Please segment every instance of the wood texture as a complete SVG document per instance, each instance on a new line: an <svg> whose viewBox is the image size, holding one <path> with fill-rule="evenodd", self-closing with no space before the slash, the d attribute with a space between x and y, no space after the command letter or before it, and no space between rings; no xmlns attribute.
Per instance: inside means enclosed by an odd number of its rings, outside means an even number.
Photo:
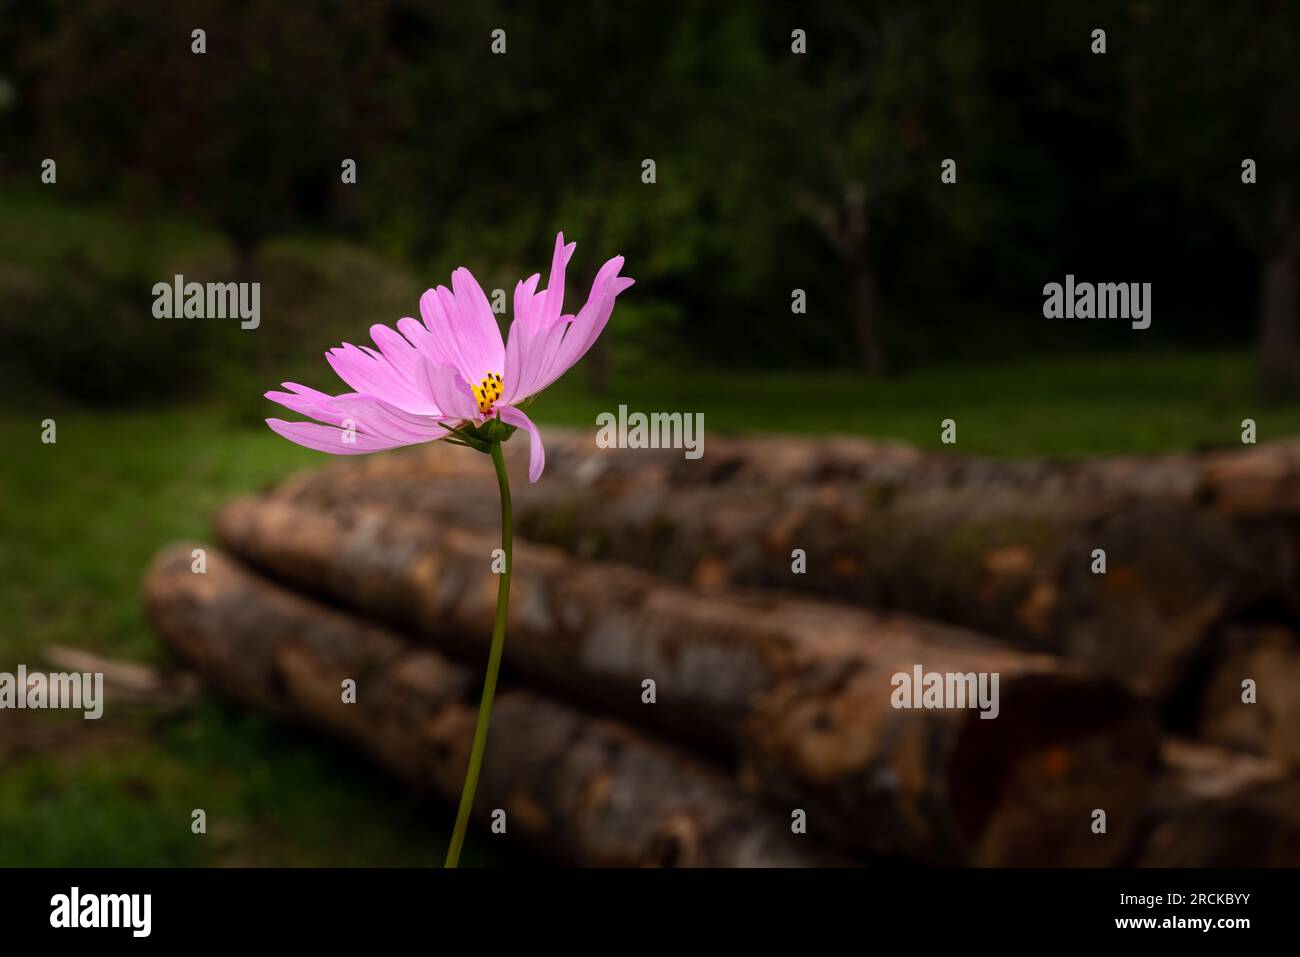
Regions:
<svg viewBox="0 0 1300 957"><path fill-rule="evenodd" d="M1042 459L999 461L850 439L708 439L703 458L688 461L677 450L599 450L590 433L548 434L547 479L533 486L522 479L521 443L510 443L517 534L562 546L582 556L627 562L673 580L711 589L730 585L800 591L882 609L902 610L961 625L1027 647L1068 656L1144 691L1165 694L1179 685L1217 627L1266 606L1300 614L1300 442L1273 443L1236 450L1067 462ZM457 524L490 527L496 522L487 462L467 450L433 447L408 455L338 465L284 484L276 495L299 504L330 507L372 503L415 515L453 517ZM798 547L807 555L807 573L792 573L792 551ZM1106 551L1106 574L1093 574L1094 548Z"/></svg>
<svg viewBox="0 0 1300 957"><path fill-rule="evenodd" d="M1239 750L1267 756L1300 768L1300 635L1287 626L1253 625L1230 628L1218 646L1199 696L1196 727L1206 740ZM1244 681L1254 681L1254 703L1244 701Z"/></svg>
<svg viewBox="0 0 1300 957"><path fill-rule="evenodd" d="M558 550L517 541L506 663L515 675L564 696L732 754L749 792L808 811L811 831L837 845L915 860L988 863L1103 864L1121 842L1092 841L1087 818L1094 807L1106 807L1120 833L1135 825L1149 786L1155 747L1154 720L1118 683L1091 677L1057 658L1020 651L964 631L905 615L883 614L785 595L702 591L664 582L630 567L577 560ZM497 579L489 572L494 538L388 508L315 508L273 498L240 500L220 512L217 534L228 549L284 583L321 594L462 657L481 658L489 636ZM973 709L896 709L891 702L893 675L923 672L999 674L1000 714L986 721ZM642 698L645 679L655 681L657 701L647 705Z"/></svg>
<svg viewBox="0 0 1300 957"><path fill-rule="evenodd" d="M191 572L190 544L162 551L147 574L145 589L150 614L163 639L227 696L278 718L301 723L350 742L414 788L454 802L458 799L474 728L481 674L427 649L414 648L391 633L287 591L246 570L220 552L210 550L205 574ZM562 861L593 866L803 866L844 862L820 849L811 836L791 834L787 812L761 805L740 794L732 778L718 768L618 722L594 717L542 695L506 686L498 696L474 813L486 825L496 807L506 811L506 834ZM342 682L356 680L356 704L342 702Z"/></svg>
<svg viewBox="0 0 1300 957"><path fill-rule="evenodd" d="M1282 763L1205 744L1170 738L1161 743L1162 771L1147 818L1140 830L1134 864L1149 867L1300 867L1300 779L1288 776Z"/></svg>

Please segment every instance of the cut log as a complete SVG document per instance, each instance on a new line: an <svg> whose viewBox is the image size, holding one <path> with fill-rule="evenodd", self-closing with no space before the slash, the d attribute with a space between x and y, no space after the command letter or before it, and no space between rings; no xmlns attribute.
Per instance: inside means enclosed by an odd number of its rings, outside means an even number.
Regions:
<svg viewBox="0 0 1300 957"><path fill-rule="evenodd" d="M1285 769L1279 762L1195 742L1168 739L1161 746L1162 772L1147 819L1140 830L1135 864L1150 867L1219 867L1300 866L1300 779L1285 777Z"/></svg>
<svg viewBox="0 0 1300 957"><path fill-rule="evenodd" d="M809 812L810 830L874 854L948 863L1103 864L1123 841L1093 841L1088 825L1091 809L1104 806L1121 832L1136 824L1154 766L1155 724L1143 706L1113 682L1089 677L1056 657L1026 653L961 630L902 615L878 615L851 607L776 595L699 592L623 566L581 561L554 549L516 541L506 663L516 673L568 696L734 753L749 791ZM455 655L481 658L489 636L497 581L489 571L496 538L383 508L321 510L274 499L244 499L221 510L217 534L228 549L283 581L308 589L416 635ZM919 670L928 675L998 675L999 716L987 721L973 708L899 708L894 705L895 675L911 677ZM654 681L656 701L645 703L646 680Z"/></svg>
<svg viewBox="0 0 1300 957"><path fill-rule="evenodd" d="M1228 629L1202 690L1198 719L1200 735L1208 740L1230 748L1268 756L1294 766L1300 766L1300 636L1287 627L1263 625Z"/></svg>
<svg viewBox="0 0 1300 957"><path fill-rule="evenodd" d="M1264 605L1300 610L1300 442L1276 443L1235 451L1062 462L1047 460L997 461L853 440L710 439L706 457L690 461L674 450L599 450L589 436L548 436L547 476L540 484L514 483L517 533L592 557L627 562L673 580L709 587L741 586L798 590L878 608L909 611L1077 660L1147 691L1164 694L1181 683L1214 626ZM455 449L435 447L378 464L341 465L287 484L277 494L293 502L333 507L367 502L490 528L498 521L486 457ZM512 469L519 474L523 444L510 443ZM793 570L793 550L806 554L806 574Z"/></svg>
<svg viewBox="0 0 1300 957"><path fill-rule="evenodd" d="M416 649L392 634L284 590L247 571L218 551L209 551L206 573L192 573L190 544L162 551L148 572L145 589L151 618L167 643L226 695L271 715L323 730L354 744L415 789L457 801L473 735L481 675L428 650ZM487 825L495 808L506 811L506 833L561 861L597 866L803 866L842 861L820 850L811 837L792 834L785 815L741 796L732 778L719 769L619 723L591 717L561 703L527 691L503 688L497 698L475 809L477 819ZM356 681L356 703L343 702L344 680Z"/></svg>
<svg viewBox="0 0 1300 957"><path fill-rule="evenodd" d="M1233 798L1259 787L1283 781L1287 775L1287 767L1275 760L1176 736L1168 736L1161 741L1159 750L1160 770L1152 801L1152 806L1161 809L1184 809L1206 802Z"/></svg>
<svg viewBox="0 0 1300 957"><path fill-rule="evenodd" d="M646 476L679 489L693 486L784 487L844 479L894 486L895 490L973 486L1016 488L1093 499L1152 497L1187 505L1205 505L1227 513L1262 515L1300 512L1300 439L1208 451L1070 459L1039 457L1004 459L926 450L900 442L832 435L813 437L769 436L744 437L709 435L704 457L688 460L680 449L599 448L594 431L547 428L547 475L557 484L594 486L606 480L620 482ZM304 472L284 483L313 498L350 487L359 494L375 482L397 484L446 477L474 479L493 475L488 458L436 442L384 456L356 457ZM504 446L511 476L527 476L528 444L515 441Z"/></svg>

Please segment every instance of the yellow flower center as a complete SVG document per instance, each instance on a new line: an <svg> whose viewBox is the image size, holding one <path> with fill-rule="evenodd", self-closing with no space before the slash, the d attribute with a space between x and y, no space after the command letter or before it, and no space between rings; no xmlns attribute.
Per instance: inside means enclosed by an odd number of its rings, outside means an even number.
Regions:
<svg viewBox="0 0 1300 957"><path fill-rule="evenodd" d="M501 375L494 373L490 373L483 378L479 384L470 386L476 398L479 412L485 415L491 411L495 402L503 395L503 381Z"/></svg>

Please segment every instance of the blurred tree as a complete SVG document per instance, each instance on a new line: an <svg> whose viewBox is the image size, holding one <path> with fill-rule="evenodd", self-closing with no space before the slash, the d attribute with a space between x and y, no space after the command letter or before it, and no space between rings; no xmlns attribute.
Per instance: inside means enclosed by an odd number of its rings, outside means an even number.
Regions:
<svg viewBox="0 0 1300 957"><path fill-rule="evenodd" d="M604 258L618 251L627 256L639 285L621 314L621 329L637 314L654 319L642 337L649 348L665 345L672 331L696 353L751 359L765 349L789 359L788 293L772 293L771 277L779 260L783 221L791 221L782 157L766 145L786 131L761 108L772 78L756 9L708 3L667 12L659 4L643 2L612 7L602 4L531 7L488 3L416 18L409 30L441 55L418 62L407 80L414 109L411 133L389 164L404 197L418 197L387 210L388 228L421 254L441 256L434 273L461 262L443 251L474 249L485 263L506 267L547 263L556 230L580 243L570 276L591 276ZM590 381L597 392L605 386L607 336L586 360ZM766 314L783 323L737 347L737 324L755 329L754 316ZM492 55L488 37L495 28L506 30L506 54ZM654 161L654 182L646 182L645 160ZM570 286L570 303L587 292ZM413 134L423 128L435 149Z"/></svg>
<svg viewBox="0 0 1300 957"><path fill-rule="evenodd" d="M936 217L950 240L956 232L976 230L983 211L978 171L985 147L988 95L981 69L981 33L973 7L910 0L863 5L824 1L808 7L808 54L787 56L783 69L789 92L779 100L790 122L791 163L800 173L798 200L818 224L848 275L851 324L863 367L871 374L881 374L888 366L878 319L880 228L904 196L911 196ZM940 184L941 160L955 158L959 188Z"/></svg>
<svg viewBox="0 0 1300 957"><path fill-rule="evenodd" d="M582 241L575 268L589 273L597 263L584 257L617 249L637 263L637 304L665 302L658 327L677 329L697 352L748 362L767 355L786 364L841 353L840 322L868 370L879 373L885 365L877 312L877 248L898 230L917 237L916 224L900 219L907 202L936 218L948 241L975 236L988 208L977 174L960 190L940 184L940 160L955 154L966 170L979 166L985 91L979 80L979 22L942 5L889 2L866 11L837 1L794 18L784 4L700 4L666 11L657 4L571 5L543 10L491 3L419 19L411 30L444 54L417 64L411 82L415 125L436 132L440 148L429 151L408 142L393 174L419 202L392 212L416 246L432 253L472 232L475 247L489 256L494 235L505 253L544 256L555 227ZM791 288L815 288L817 309L791 317ZM507 54L492 55L488 37L498 27L507 31ZM600 387L604 355L598 349L587 366ZM792 50L795 28L807 30L809 53ZM655 183L644 183L642 163L655 161ZM564 56L555 54L555 37L564 37ZM438 209L437 218L418 215L418 209Z"/></svg>
<svg viewBox="0 0 1300 957"><path fill-rule="evenodd" d="M468 264L491 290L547 264L556 229L580 243L569 281L571 304L605 255L624 253L639 284L585 370L598 390L614 357L785 368L857 365L877 371L913 360L1124 343L1107 325L1045 325L1036 300L1042 283L1066 270L1105 276L1138 261L1153 281L1197 271L1205 284L1188 294L1163 281L1161 301L1180 318L1150 334L1222 342L1232 334L1216 323L1237 292L1244 257L1229 232L1169 185L1170 175L1234 186L1239 174L1224 152L1232 124L1283 109L1260 63L1184 71L1197 37L1192 18L1168 12L1169 30L1137 44L1132 119L1123 108L1126 71L1115 68L1135 43L1119 0L1074 7L1015 0L980 8L921 0L821 0L797 9L776 0L559 4L312 0L292 6L204 0L191 3L31 0L19 18L0 17L0 74L16 77L7 153L29 183L33 156L58 155L61 198L92 195L129 211L175 207L223 228L247 273L264 237L301 226L357 229L375 252L413 264L428 284ZM1260 185L1237 187L1242 199L1262 203L1289 174L1287 145L1259 149ZM1153 118L1168 125L1135 163L1124 121L1147 131ZM1285 302L1288 268L1262 269L1272 302ZM1091 28L1109 25L1110 53L1089 53ZM358 186L339 183L342 159L358 160ZM207 53L191 53L191 30L206 29ZM1196 42L1220 56L1230 43L1213 36ZM940 182L943 160L955 160L956 185ZM791 313L794 289L806 291L807 313ZM642 182L644 160L656 162L655 183ZM493 52L494 30L504 30L504 52ZM1272 359L1294 351L1260 343ZM1202 137L1196 112L1214 113ZM1269 208L1286 211L1284 189ZM807 52L792 50L799 29ZM1284 263L1286 243L1270 245Z"/></svg>
<svg viewBox="0 0 1300 957"><path fill-rule="evenodd" d="M366 176L365 152L391 127L387 80L396 67L387 42L392 5L315 0L304 3L249 4L231 0L202 0L186 3L93 1L66 4L54 35L34 51L42 127L36 132L75 174L65 181L119 190L123 198L137 204L179 207L222 229L234 247L241 276L251 275L256 248L267 236L300 223L322 220L341 186L340 165L344 157L357 160ZM206 52L194 52L194 30L203 30Z"/></svg>
<svg viewBox="0 0 1300 957"><path fill-rule="evenodd" d="M1224 5L1206 0L1150 0L1133 8L1133 34L1125 51L1131 85L1130 121L1144 157L1197 196L1215 205L1230 219L1258 260L1256 347L1259 379L1267 395L1276 397L1294 393L1296 387L1297 313L1300 309L1300 127L1293 114L1300 97L1300 5L1261 0ZM1242 162L1249 158L1257 163L1257 183L1244 183Z"/></svg>

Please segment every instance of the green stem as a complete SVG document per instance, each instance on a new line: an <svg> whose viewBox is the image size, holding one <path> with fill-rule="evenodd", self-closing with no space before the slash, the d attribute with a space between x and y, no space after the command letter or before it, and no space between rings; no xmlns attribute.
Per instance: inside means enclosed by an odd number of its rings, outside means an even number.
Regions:
<svg viewBox="0 0 1300 957"><path fill-rule="evenodd" d="M493 441L490 450L498 479L500 494L502 526L501 538L506 567L500 577L494 626L484 685L469 762L453 833L445 864L448 869L457 867L466 834L484 753L504 644L512 565L512 514L509 484L500 441Z"/></svg>
<svg viewBox="0 0 1300 957"><path fill-rule="evenodd" d="M468 434L464 429L449 425L444 425L449 433L457 437L460 443L484 453L489 453L490 451L488 444Z"/></svg>

